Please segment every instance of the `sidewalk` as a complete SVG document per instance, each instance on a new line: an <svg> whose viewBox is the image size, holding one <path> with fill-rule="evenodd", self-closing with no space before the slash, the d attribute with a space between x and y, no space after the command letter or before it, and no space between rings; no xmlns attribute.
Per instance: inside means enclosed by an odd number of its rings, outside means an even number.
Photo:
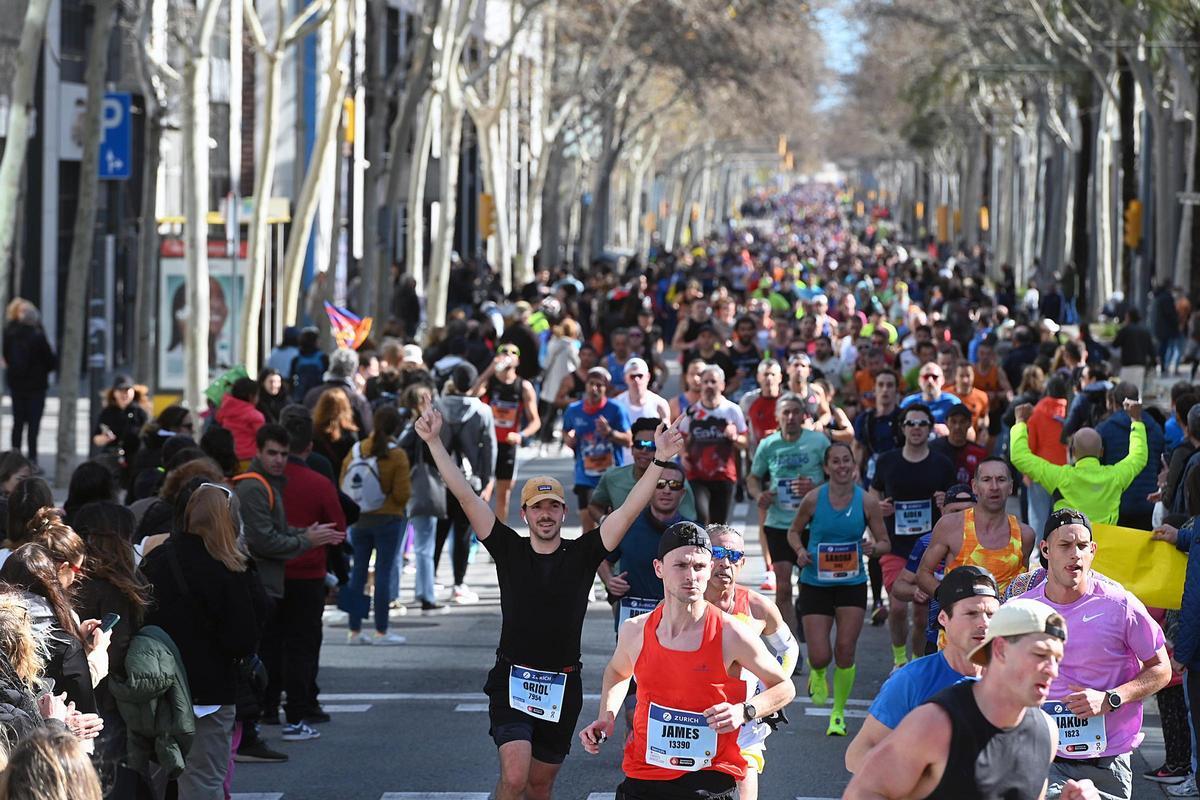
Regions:
<svg viewBox="0 0 1200 800"><path fill-rule="evenodd" d="M60 399L56 396L48 396L38 438L38 463L44 472L44 477L53 484L60 411ZM88 458L90 439L90 402L85 398L81 398L77 405L76 414L76 453L71 464L71 470ZM0 450L11 449L12 423L12 410L10 398L6 395L0 401ZM21 448L24 453L25 442ZM65 485L59 488L65 489Z"/></svg>

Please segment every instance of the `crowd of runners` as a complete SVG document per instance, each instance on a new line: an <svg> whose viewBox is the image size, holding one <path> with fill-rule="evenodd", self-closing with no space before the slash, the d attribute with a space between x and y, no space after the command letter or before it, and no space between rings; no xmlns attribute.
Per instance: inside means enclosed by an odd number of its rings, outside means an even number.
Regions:
<svg viewBox="0 0 1200 800"><path fill-rule="evenodd" d="M862 216L824 187L756 197L728 233L644 262L598 261L585 271L545 270L505 299L489 273L464 263L450 276L450 321L416 344L414 320L395 320L357 350L322 351L316 329L289 330L259 377L232 374L211 387L206 410L167 406L152 416L143 389L123 376L114 381L92 440L100 455L77 469L62 513L21 446L34 453L46 372L54 367L31 306L13 301L5 359L31 371L11 452L0 459L7 547L0 576L45 623L27 635L57 641L51 659L1 686L30 720L11 737L17 753L50 718L93 751L108 797L139 797L140 788L176 783L179 798L226 798L235 762L288 760L267 741L271 725L285 744L319 738L318 661L327 602L347 612L350 645L403 646L390 615L438 615L480 601L465 579L477 545L495 562L502 630L484 685L499 765L496 800L548 799L569 753L624 747L616 797L626 800L755 800L776 732L797 692L830 711L826 736L844 740L848 798L1131 798L1144 701L1154 696L1162 717L1166 762L1145 776L1175 796L1196 797L1192 715L1200 706L1200 567L1187 583L1181 609L1151 609L1114 579L1093 571L1096 526L1120 525L1189 552L1200 488L1200 388L1179 380L1156 406L1142 400L1160 381L1164 315L1182 332L1190 312L1159 292L1150 326L1116 301L1110 326L1078 324L1073 288L1054 277L1016 287L1013 269L972 253L902 240L881 207ZM887 626L892 670L859 729L846 724L864 625ZM598 584L611 607L615 636L597 707L584 703L580 638ZM573 457L569 488L519 457L534 451ZM159 694L149 717L137 689L147 672L187 696ZM0 639L11 662L23 629ZM739 502L753 509L749 525L734 524ZM575 513L583 534L562 536Z"/></svg>

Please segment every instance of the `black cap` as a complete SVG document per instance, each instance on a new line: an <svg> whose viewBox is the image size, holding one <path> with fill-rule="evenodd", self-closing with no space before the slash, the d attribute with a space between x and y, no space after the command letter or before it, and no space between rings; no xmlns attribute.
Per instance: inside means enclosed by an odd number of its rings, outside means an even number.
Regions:
<svg viewBox="0 0 1200 800"><path fill-rule="evenodd" d="M960 502L977 502L977 498L969 486L964 483L952 485L946 492L945 499L945 504Z"/></svg>
<svg viewBox="0 0 1200 800"><path fill-rule="evenodd" d="M696 523L688 521L680 521L669 526L661 535L657 553L658 560L663 560L664 556L671 551L683 547L698 547L711 551L710 539L705 529Z"/></svg>
<svg viewBox="0 0 1200 800"><path fill-rule="evenodd" d="M135 387L131 376L124 374L119 374L114 377L112 388L114 390L124 390Z"/></svg>
<svg viewBox="0 0 1200 800"><path fill-rule="evenodd" d="M972 416L970 409L965 404L956 404L949 408L946 413L946 418L954 416L964 416L968 418Z"/></svg>
<svg viewBox="0 0 1200 800"><path fill-rule="evenodd" d="M1091 532L1092 528L1089 520L1083 512L1070 508L1063 508L1052 511L1047 518L1043 531L1043 539L1047 539L1051 533L1064 526L1076 524L1084 526Z"/></svg>
<svg viewBox="0 0 1200 800"><path fill-rule="evenodd" d="M964 565L954 569L945 575L936 593L936 599L940 606L948 611L956 601L978 596L999 598L998 588L994 578L988 570L972 565ZM980 585L982 581L986 581L986 585Z"/></svg>

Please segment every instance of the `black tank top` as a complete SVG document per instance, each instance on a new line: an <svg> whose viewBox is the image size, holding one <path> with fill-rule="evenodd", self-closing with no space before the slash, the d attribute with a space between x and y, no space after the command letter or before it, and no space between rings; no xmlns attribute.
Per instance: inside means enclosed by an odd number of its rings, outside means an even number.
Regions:
<svg viewBox="0 0 1200 800"><path fill-rule="evenodd" d="M941 707L951 719L952 729L950 749L942 779L926 800L1038 800L1046 778L1051 746L1050 732L1045 718L1038 708L1030 708L1015 728L1005 730L995 726L982 714L975 700L972 681L964 681L940 692L929 701Z"/></svg>

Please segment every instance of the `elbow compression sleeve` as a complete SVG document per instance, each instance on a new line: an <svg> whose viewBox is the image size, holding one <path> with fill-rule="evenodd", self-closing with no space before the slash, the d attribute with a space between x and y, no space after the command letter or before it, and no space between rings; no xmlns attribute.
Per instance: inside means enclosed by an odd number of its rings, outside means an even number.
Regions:
<svg viewBox="0 0 1200 800"><path fill-rule="evenodd" d="M798 642L792 635L786 625L779 628L775 632L764 637L766 644L780 663L785 674L790 677L794 669L800 653L800 647Z"/></svg>

